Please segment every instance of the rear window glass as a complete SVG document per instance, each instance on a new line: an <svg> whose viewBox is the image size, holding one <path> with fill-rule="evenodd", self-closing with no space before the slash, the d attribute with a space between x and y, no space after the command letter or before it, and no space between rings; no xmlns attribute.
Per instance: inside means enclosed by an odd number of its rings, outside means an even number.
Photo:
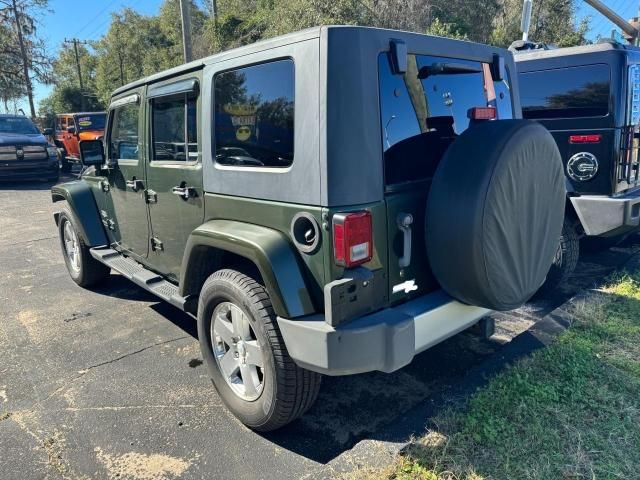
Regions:
<svg viewBox="0 0 640 480"><path fill-rule="evenodd" d="M294 65L292 60L280 60L221 73L215 76L215 125L216 161L223 165L243 167L289 167L293 161L294 131Z"/></svg>
<svg viewBox="0 0 640 480"><path fill-rule="evenodd" d="M434 56L408 55L407 73L393 75L388 54L384 53L379 56L379 79L385 174L385 181L387 185L423 179L431 177L444 153L456 137L469 127L468 112L472 107L496 107L498 119L512 118L512 106L508 80L493 82L489 65L478 62Z"/></svg>
<svg viewBox="0 0 640 480"><path fill-rule="evenodd" d="M608 115L609 110L610 88L610 68L606 63L549 70L520 73L519 78L522 110L524 118L536 119L600 117Z"/></svg>

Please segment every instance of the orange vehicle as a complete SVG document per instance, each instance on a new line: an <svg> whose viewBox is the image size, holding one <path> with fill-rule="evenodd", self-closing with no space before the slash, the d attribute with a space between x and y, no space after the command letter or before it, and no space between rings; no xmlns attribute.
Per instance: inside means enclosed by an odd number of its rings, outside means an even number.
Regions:
<svg viewBox="0 0 640 480"><path fill-rule="evenodd" d="M60 114L56 116L54 132L54 141L58 149L61 166L62 171L70 171L73 163L79 163L79 141L84 140L90 140L103 139L106 121L106 112L83 112L81 113L74 113Z"/></svg>

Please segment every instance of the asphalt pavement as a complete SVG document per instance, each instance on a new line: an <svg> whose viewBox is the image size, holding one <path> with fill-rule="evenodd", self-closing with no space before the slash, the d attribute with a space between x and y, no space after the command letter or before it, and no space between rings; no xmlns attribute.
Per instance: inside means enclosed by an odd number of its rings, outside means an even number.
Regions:
<svg viewBox="0 0 640 480"><path fill-rule="evenodd" d="M549 298L537 299L514 313L497 315L497 334L487 341L465 332L416 357L412 364L392 374L375 373L339 378L325 377L318 401L307 415L282 430L266 435L256 434L240 424L224 408L209 379L201 358L194 319L157 299L114 273L102 288L91 292L76 286L69 277L62 259L48 183L30 183L15 185L0 184L0 472L1 480L60 479L284 479L316 476L340 456L346 455L361 440L376 439L388 427L431 398L444 396L476 366L497 357L505 344L581 289L592 287L640 248L640 242L631 238L621 248L586 256L570 283Z"/></svg>

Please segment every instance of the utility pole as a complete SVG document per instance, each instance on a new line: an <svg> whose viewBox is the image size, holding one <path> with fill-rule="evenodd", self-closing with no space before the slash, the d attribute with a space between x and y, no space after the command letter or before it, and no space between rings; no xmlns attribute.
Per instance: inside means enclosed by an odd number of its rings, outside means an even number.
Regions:
<svg viewBox="0 0 640 480"><path fill-rule="evenodd" d="M12 7L21 54L24 79L26 89L32 118L36 117L33 95L33 90L29 71L30 63L24 42L20 17L16 0L12 0Z"/></svg>
<svg viewBox="0 0 640 480"><path fill-rule="evenodd" d="M621 29L627 36L629 43L636 45L638 44L640 37L640 32L636 26L622 18L611 9L598 0L585 0L585 2L591 6Z"/></svg>
<svg viewBox="0 0 640 480"><path fill-rule="evenodd" d="M218 12L217 7L217 0L212 0L212 16L215 22L216 21L217 21Z"/></svg>
<svg viewBox="0 0 640 480"><path fill-rule="evenodd" d="M530 27L532 15L532 0L524 0L523 7L521 23L521 29L523 33L522 38L523 41L528 41Z"/></svg>
<svg viewBox="0 0 640 480"><path fill-rule="evenodd" d="M184 59L185 63L191 62L192 58L191 29L191 23L190 0L180 0L181 15L182 21L182 31L183 41Z"/></svg>
<svg viewBox="0 0 640 480"><path fill-rule="evenodd" d="M82 79L82 75L78 49L78 44L87 44L87 41L81 41L76 38L73 38L69 40L65 38L64 41L65 44L73 44L74 48L75 57L80 89L81 97L81 108L84 112L86 109L83 80Z"/></svg>

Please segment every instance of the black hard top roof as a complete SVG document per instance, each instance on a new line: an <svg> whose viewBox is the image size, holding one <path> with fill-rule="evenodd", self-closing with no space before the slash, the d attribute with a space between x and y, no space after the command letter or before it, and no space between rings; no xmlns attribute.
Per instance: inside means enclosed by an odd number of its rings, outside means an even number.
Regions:
<svg viewBox="0 0 640 480"><path fill-rule="evenodd" d="M640 55L640 48L635 46L622 44L614 42L603 42L597 44L573 47L569 47L544 50L535 50L519 52L514 56L516 62L521 62L533 60L552 59L552 58L580 56L605 53L622 54L627 54Z"/></svg>
<svg viewBox="0 0 640 480"><path fill-rule="evenodd" d="M104 111L96 111L94 112L85 112L65 113L58 114L56 115L57 117L70 116L89 115L93 115L100 114L104 115L107 113Z"/></svg>
<svg viewBox="0 0 640 480"><path fill-rule="evenodd" d="M331 30L351 31L354 35L354 40L358 40L357 35L370 35L372 39L382 32L386 34L395 33L401 38L408 36L415 36L437 38L440 42L445 41L454 44L464 43L472 51L477 51L484 48L499 51L506 51L501 48L484 45L473 42L440 37L432 35L383 28L346 25L326 25L311 28L267 39L229 50L217 53L211 56L196 60L134 81L117 89L112 94L113 98L140 86L182 74L197 70L201 67L244 55L266 50L283 45L321 37L322 33Z"/></svg>

